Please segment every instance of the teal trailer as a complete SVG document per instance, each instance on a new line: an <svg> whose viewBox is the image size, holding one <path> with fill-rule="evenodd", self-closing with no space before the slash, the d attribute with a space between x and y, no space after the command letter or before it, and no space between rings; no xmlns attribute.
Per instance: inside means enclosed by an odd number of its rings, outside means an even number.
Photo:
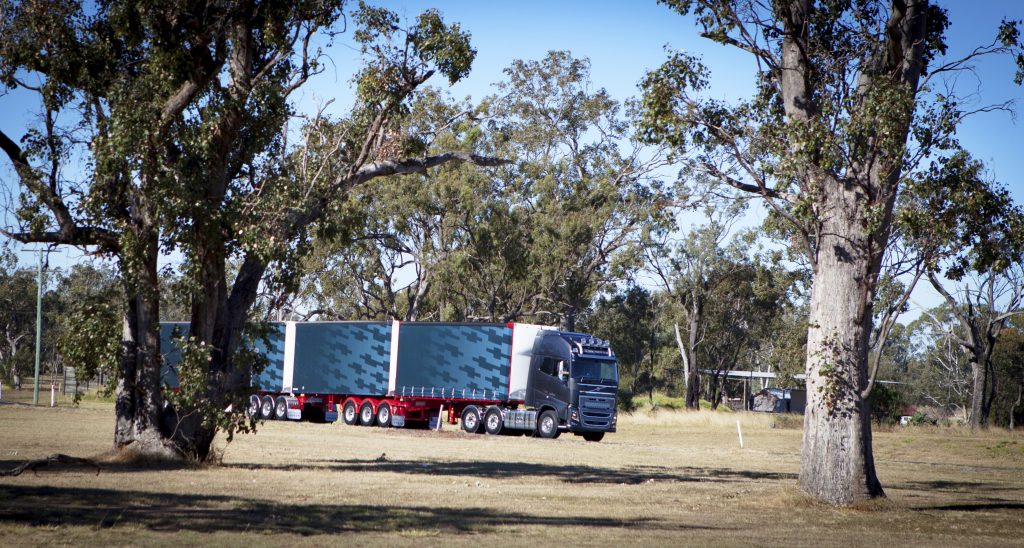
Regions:
<svg viewBox="0 0 1024 548"><path fill-rule="evenodd" d="M391 322L283 322L272 324L269 337L250 343L268 358L267 368L254 377L249 412L265 419L302 419L331 422L340 416L346 424L389 427L438 425L447 410L447 421L475 433L533 433L545 437L556 437L562 432L572 432L594 441L615 430L618 377L615 356L606 342L584 334L561 332L549 327L526 324ZM162 337L165 350L165 384L177 388L176 364L180 361L172 334L187 331L188 323L162 323Z"/></svg>

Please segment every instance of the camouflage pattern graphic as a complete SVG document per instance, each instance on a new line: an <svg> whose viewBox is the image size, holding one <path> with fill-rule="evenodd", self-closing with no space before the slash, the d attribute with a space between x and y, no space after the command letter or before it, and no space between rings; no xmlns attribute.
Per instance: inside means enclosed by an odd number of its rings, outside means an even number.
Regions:
<svg viewBox="0 0 1024 548"><path fill-rule="evenodd" d="M413 386L417 394L422 386L430 395L430 389L450 391L454 389L460 398L464 389L467 398L475 391L478 398L486 390L490 399L490 393L497 392L500 398L507 397L509 378L511 343L511 329L503 325L404 323L400 326L396 393L400 395L404 386L407 394Z"/></svg>
<svg viewBox="0 0 1024 548"><path fill-rule="evenodd" d="M271 326L268 336L270 345L269 349L262 339L258 339L255 343L255 349L266 356L268 360L267 366L261 374L253 377L254 385L262 390L273 391L280 391L282 383L282 377L284 357L284 345L285 323L276 323ZM161 349L164 359L161 374L161 380L165 387L172 389L181 388L176 370L182 358L180 348L174 343L174 339L186 335L189 327L189 322L162 322L160 326L161 338Z"/></svg>
<svg viewBox="0 0 1024 548"><path fill-rule="evenodd" d="M293 373L293 390L300 392L327 393L363 395L383 395L387 394L390 360L391 323L379 322L315 322L295 324L295 357Z"/></svg>
<svg viewBox="0 0 1024 548"><path fill-rule="evenodd" d="M259 390L276 392L281 390L283 382L283 375L285 340L286 323L273 323L267 335L270 344L269 348L260 337L255 341L254 348L257 352L262 353L267 359L266 367L260 374L253 377L253 386Z"/></svg>

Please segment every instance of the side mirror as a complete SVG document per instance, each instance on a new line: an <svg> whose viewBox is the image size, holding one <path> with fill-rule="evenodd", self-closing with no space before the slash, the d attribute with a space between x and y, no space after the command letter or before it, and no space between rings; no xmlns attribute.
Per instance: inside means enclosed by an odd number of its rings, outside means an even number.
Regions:
<svg viewBox="0 0 1024 548"><path fill-rule="evenodd" d="M558 361L558 377L563 380L567 380L569 376L569 373L567 369L564 361Z"/></svg>

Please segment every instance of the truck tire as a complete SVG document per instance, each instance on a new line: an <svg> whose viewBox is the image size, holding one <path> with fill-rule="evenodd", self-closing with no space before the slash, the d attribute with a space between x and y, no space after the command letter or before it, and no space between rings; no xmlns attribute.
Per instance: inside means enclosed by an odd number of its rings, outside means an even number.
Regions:
<svg viewBox="0 0 1024 548"><path fill-rule="evenodd" d="M387 428L391 426L392 415L390 405L386 403L381 403L378 407L376 414L376 419L377 425L383 428Z"/></svg>
<svg viewBox="0 0 1024 548"><path fill-rule="evenodd" d="M273 419L275 406L273 398L268 395L263 397L261 401L260 414L260 418L264 420L269 420Z"/></svg>
<svg viewBox="0 0 1024 548"><path fill-rule="evenodd" d="M359 420L360 424L364 426L372 426L375 421L375 415L372 403L368 401L360 405Z"/></svg>
<svg viewBox="0 0 1024 548"><path fill-rule="evenodd" d="M343 422L348 425L355 425L358 421L358 413L356 404L353 400L349 400L344 403L342 415Z"/></svg>
<svg viewBox="0 0 1024 548"><path fill-rule="evenodd" d="M500 408L493 406L486 411L484 418L484 428L487 434L492 435L498 435L502 433L503 427L503 420Z"/></svg>
<svg viewBox="0 0 1024 548"><path fill-rule="evenodd" d="M585 432L581 434L585 441L592 442L599 442L603 439L605 432Z"/></svg>
<svg viewBox="0 0 1024 548"><path fill-rule="evenodd" d="M274 412L274 419L279 420L287 420L287 412L288 408L287 401L284 396L279 396L276 401Z"/></svg>
<svg viewBox="0 0 1024 548"><path fill-rule="evenodd" d="M542 413L538 419L537 426L537 435L542 438L549 439L554 439L558 437L560 433L558 429L558 419L556 413L550 409Z"/></svg>
<svg viewBox="0 0 1024 548"><path fill-rule="evenodd" d="M250 401L247 413L249 417L256 418L260 417L261 400L258 395L254 394L250 396Z"/></svg>
<svg viewBox="0 0 1024 548"><path fill-rule="evenodd" d="M474 405L470 405L463 410L461 416L461 421L463 430L469 433L477 434L481 432L481 418L479 408Z"/></svg>
<svg viewBox="0 0 1024 548"><path fill-rule="evenodd" d="M480 425L480 408L473 406L467 406L466 409L462 410L462 429L472 434L477 434L481 432Z"/></svg>

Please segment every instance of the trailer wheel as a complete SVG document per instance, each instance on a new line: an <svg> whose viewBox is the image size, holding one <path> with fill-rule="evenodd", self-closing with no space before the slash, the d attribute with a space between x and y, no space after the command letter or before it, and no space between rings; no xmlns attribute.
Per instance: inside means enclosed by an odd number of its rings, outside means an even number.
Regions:
<svg viewBox="0 0 1024 548"><path fill-rule="evenodd" d="M348 425L357 425L358 417L357 407L354 400L347 400L343 406L342 418L344 423Z"/></svg>
<svg viewBox="0 0 1024 548"><path fill-rule="evenodd" d="M386 403L381 403L377 409L376 418L377 425L383 428L387 428L391 426L392 415L390 406Z"/></svg>
<svg viewBox="0 0 1024 548"><path fill-rule="evenodd" d="M548 439L554 439L558 437L560 433L558 429L558 421L557 416L553 410L546 410L540 416L537 425L537 433L540 437Z"/></svg>
<svg viewBox="0 0 1024 548"><path fill-rule="evenodd" d="M501 410L495 406L491 406L486 412L484 418L484 428L487 434L492 435L500 435L503 429L503 420Z"/></svg>
<svg viewBox="0 0 1024 548"><path fill-rule="evenodd" d="M261 401L260 414L260 418L264 420L270 420L273 418L275 405L272 397L268 395L263 397Z"/></svg>
<svg viewBox="0 0 1024 548"><path fill-rule="evenodd" d="M362 404L360 408L359 417L360 424L364 426L371 426L374 424L375 416L372 403L368 401Z"/></svg>
<svg viewBox="0 0 1024 548"><path fill-rule="evenodd" d="M284 396L279 396L276 401L274 412L274 418L277 420L287 420L287 401Z"/></svg>
<svg viewBox="0 0 1024 548"><path fill-rule="evenodd" d="M465 407L461 415L462 427L465 432L476 434L481 432L481 419L479 409L473 405Z"/></svg>
<svg viewBox="0 0 1024 548"><path fill-rule="evenodd" d="M258 418L260 414L261 405L261 401L258 395L254 394L250 396L250 401L249 406L247 412L248 416L254 418Z"/></svg>
<svg viewBox="0 0 1024 548"><path fill-rule="evenodd" d="M585 432L581 434L585 441L592 442L600 442L604 436L604 432Z"/></svg>

